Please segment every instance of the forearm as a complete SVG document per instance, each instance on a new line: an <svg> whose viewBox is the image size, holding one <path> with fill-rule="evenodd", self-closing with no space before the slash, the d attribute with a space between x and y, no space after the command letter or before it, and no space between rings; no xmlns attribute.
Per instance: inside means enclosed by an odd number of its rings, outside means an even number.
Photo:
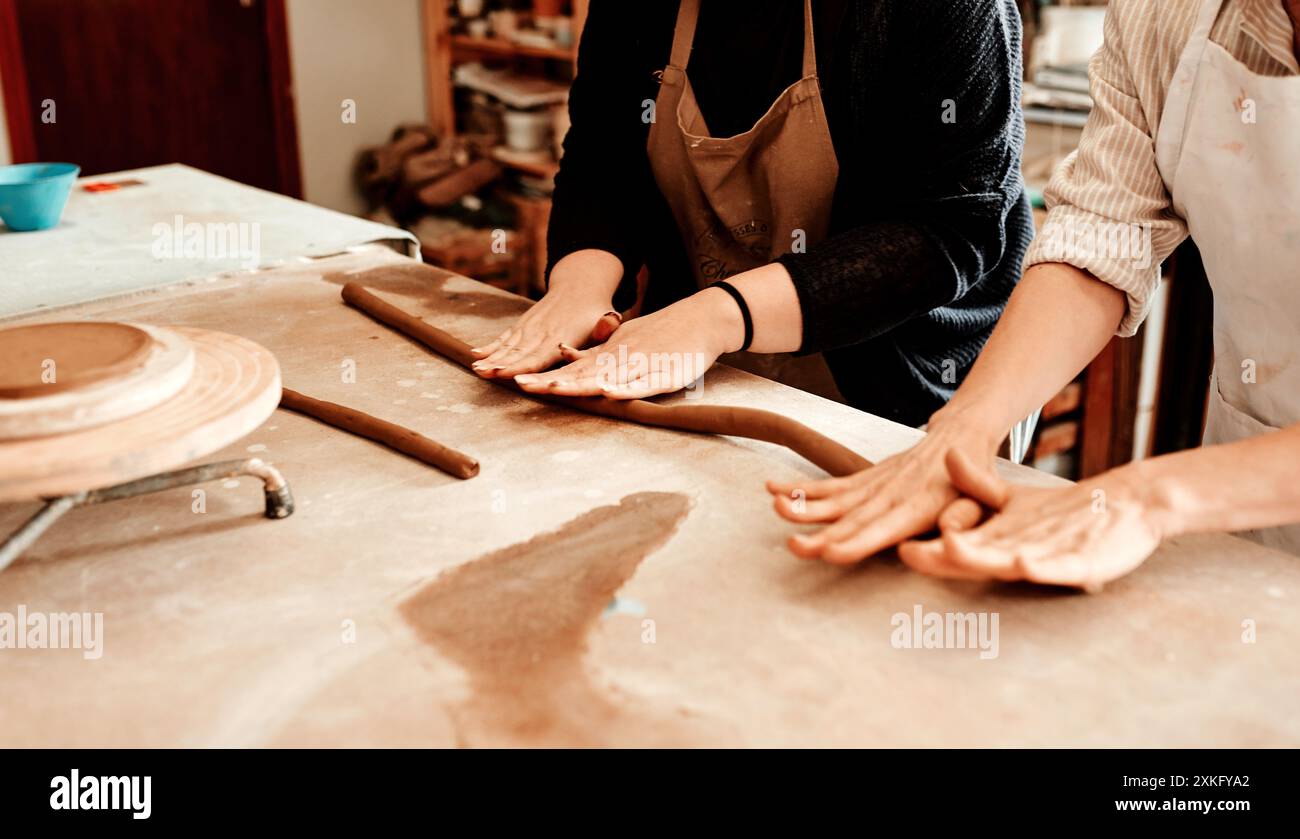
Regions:
<svg viewBox="0 0 1300 839"><path fill-rule="evenodd" d="M1300 460L1300 423L1275 432L1224 445L1209 446L1168 455L1122 467L1144 497L1161 532L1166 537L1195 532L1226 532L1273 527L1300 522L1300 484L1295 477L1295 466Z"/></svg>
<svg viewBox="0 0 1300 839"><path fill-rule="evenodd" d="M745 297L753 323L753 339L749 350L761 353L793 352L800 348L802 341L802 317L799 300L792 280L786 268L779 263L771 263L735 276L727 280Z"/></svg>
<svg viewBox="0 0 1300 839"><path fill-rule="evenodd" d="M583 249L567 254L557 261L551 271L547 294L572 295L608 302L607 309L612 305L612 299L624 273L622 261L609 251L594 249Z"/></svg>
<svg viewBox="0 0 1300 839"><path fill-rule="evenodd" d="M799 301L789 274L780 263L772 263L727 278L727 282L743 295L751 316L753 333L749 351L762 353L792 352L800 348L802 337L802 319ZM706 288L675 305L695 310L709 334L700 336L720 353L740 351L744 342L744 323L740 309L735 300L723 290Z"/></svg>
<svg viewBox="0 0 1300 839"><path fill-rule="evenodd" d="M1014 424L1044 404L1070 381L1107 345L1127 308L1124 293L1071 266L1060 263L1046 263L1032 267L1018 285L981 355L951 401L931 418L931 427L958 423L977 431L996 446Z"/></svg>

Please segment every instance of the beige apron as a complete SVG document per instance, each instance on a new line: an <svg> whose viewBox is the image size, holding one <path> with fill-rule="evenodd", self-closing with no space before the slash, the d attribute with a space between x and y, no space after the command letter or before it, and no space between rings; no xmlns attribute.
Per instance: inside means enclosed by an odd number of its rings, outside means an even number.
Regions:
<svg viewBox="0 0 1300 839"><path fill-rule="evenodd" d="M692 47L701 0L681 0L669 64L665 69L646 148L655 179L675 218L699 287L762 266L795 249L812 247L826 237L838 167L817 80L811 8L811 0L805 0L802 77L787 88L749 131L729 138L711 137L685 71ZM821 355L735 353L722 359L758 375L844 402Z"/></svg>
<svg viewBox="0 0 1300 839"><path fill-rule="evenodd" d="M1258 76L1209 38L1224 0L1202 0L1199 17L1172 81L1156 139L1158 166L1180 216L1186 219L1203 256L1214 299L1214 374L1211 381L1204 443L1227 443L1267 433L1300 420L1300 222L1300 76ZM1239 534L1270 546L1300 555L1300 524Z"/></svg>

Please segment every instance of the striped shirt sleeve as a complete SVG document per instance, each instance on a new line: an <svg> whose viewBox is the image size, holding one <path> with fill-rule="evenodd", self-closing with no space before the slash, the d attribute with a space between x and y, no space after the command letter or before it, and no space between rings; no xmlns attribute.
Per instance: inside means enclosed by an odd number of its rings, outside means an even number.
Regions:
<svg viewBox="0 0 1300 839"><path fill-rule="evenodd" d="M1059 166L1045 192L1050 214L1026 256L1025 267L1052 261L1071 264L1126 293L1129 308L1118 329L1119 336L1132 336L1144 318L1160 280L1159 265L1188 235L1187 223L1174 212L1171 198L1156 166L1155 138L1164 109L1166 97L1203 0L1110 0L1105 19L1104 44L1090 62L1090 87L1094 106L1077 151ZM1294 27L1279 0L1225 0L1209 37L1258 75L1289 76L1300 74L1300 64L1293 50Z"/></svg>
<svg viewBox="0 0 1300 839"><path fill-rule="evenodd" d="M1149 108L1150 101L1163 102L1164 91L1159 64L1174 64L1190 32L1190 17L1178 32L1158 32L1157 4L1141 0L1111 0L1106 16L1104 45L1092 58L1089 73L1093 108L1079 146L1055 172L1045 192L1049 214L1026 256L1025 267L1048 262L1063 262L1086 271L1127 294L1128 309L1118 329L1119 336L1132 336L1146 315L1160 279L1160 264L1188 234L1186 223L1173 212L1172 201L1156 165L1155 134L1159 119L1158 108ZM1157 62L1161 51L1173 56ZM1194 9L1195 3L1172 4Z"/></svg>

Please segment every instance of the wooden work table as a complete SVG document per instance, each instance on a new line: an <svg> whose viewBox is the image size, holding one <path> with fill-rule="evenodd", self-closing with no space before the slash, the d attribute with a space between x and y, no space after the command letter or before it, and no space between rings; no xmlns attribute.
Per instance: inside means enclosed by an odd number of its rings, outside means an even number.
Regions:
<svg viewBox="0 0 1300 839"><path fill-rule="evenodd" d="M469 341L493 336L525 305L518 299L377 249L295 266L170 286L40 314L42 319L112 319L225 330L257 341L277 354L287 387L397 421L479 458L483 472L467 482L304 417L279 410L253 434L205 461L261 453L289 479L299 507L286 521L264 520L256 482L205 485L205 513L187 488L73 511L0 577L0 611L103 612L103 657L88 661L79 650L0 649L0 742L4 745L471 745L496 743L835 745L1300 745L1300 560L1228 536L1174 539L1140 570L1096 595L934 581L883 557L849 570L797 561L783 546L792 527L773 514L763 479L819 473L796 456L767 444L636 427L541 404L490 386L339 302L341 283L352 279ZM579 726L508 732L465 720L474 687L460 664L412 628L399 605L447 570L645 490L685 494L692 507L668 542L647 557L586 634L585 689L601 710ZM875 461L912 444L920 433L731 369L707 375L704 401L775 409L830 435ZM891 618L919 606L927 612L997 612L998 656L984 661L974 649L896 649ZM530 627L506 610L466 616L525 642ZM8 533L35 509L35 504L0 505L0 529ZM1004 466L1016 480L1051 480L1030 470ZM1242 643L1244 621L1254 621L1256 643ZM568 598L563 578L549 596ZM355 384L341 375L355 361Z"/></svg>

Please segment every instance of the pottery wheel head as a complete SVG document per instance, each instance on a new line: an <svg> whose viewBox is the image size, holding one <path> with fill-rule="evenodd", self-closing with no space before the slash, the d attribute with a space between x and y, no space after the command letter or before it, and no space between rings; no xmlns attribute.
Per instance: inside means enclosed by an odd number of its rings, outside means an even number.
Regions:
<svg viewBox="0 0 1300 839"><path fill-rule="evenodd" d="M0 367L0 398L19 399L46 395L105 383L127 375L144 364L155 341L147 331L130 324L106 322L60 322L15 327L0 330L0 357L6 360Z"/></svg>
<svg viewBox="0 0 1300 839"><path fill-rule="evenodd" d="M195 328L126 324L143 332L151 340L146 361L124 374L96 384L88 383L67 391L15 399L0 398L0 502L53 497L112 485L180 467L227 446L256 428L276 409L281 393L279 366L267 349L239 336ZM128 334L113 330L114 352L103 354L101 361L130 358ZM53 351L62 379L64 358L56 347Z"/></svg>
<svg viewBox="0 0 1300 839"><path fill-rule="evenodd" d="M140 324L90 321L28 325L0 331L0 441L55 435L114 422L151 408L174 396L186 384L194 369L194 351L189 341L174 330Z"/></svg>

